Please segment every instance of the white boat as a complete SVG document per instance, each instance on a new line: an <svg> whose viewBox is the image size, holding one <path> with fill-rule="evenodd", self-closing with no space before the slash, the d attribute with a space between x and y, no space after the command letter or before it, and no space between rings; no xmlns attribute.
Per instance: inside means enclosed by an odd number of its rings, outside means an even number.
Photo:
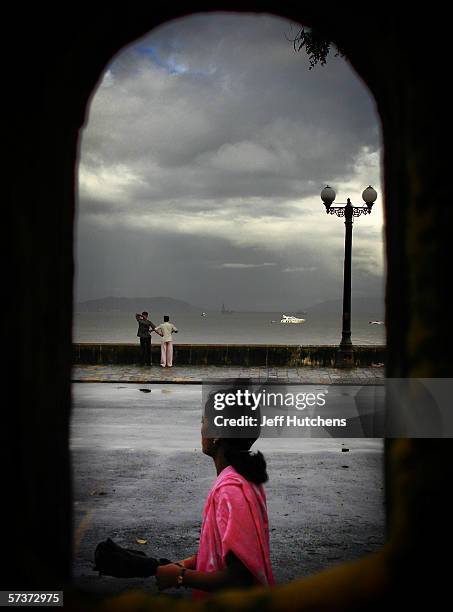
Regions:
<svg viewBox="0 0 453 612"><path fill-rule="evenodd" d="M283 314L280 323L300 324L305 322L305 319L292 316L290 316Z"/></svg>
<svg viewBox="0 0 453 612"><path fill-rule="evenodd" d="M206 312L202 312L200 316L205 317L207 316L207 313Z"/></svg>
<svg viewBox="0 0 453 612"><path fill-rule="evenodd" d="M369 321L369 324L372 325L383 325L384 323L384 321L380 321L377 320L373 321Z"/></svg>

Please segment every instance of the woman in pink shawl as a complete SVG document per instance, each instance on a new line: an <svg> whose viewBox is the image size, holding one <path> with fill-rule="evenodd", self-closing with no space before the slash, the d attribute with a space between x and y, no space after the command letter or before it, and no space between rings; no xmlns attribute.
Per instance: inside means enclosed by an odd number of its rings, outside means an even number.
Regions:
<svg viewBox="0 0 453 612"><path fill-rule="evenodd" d="M266 463L261 452L251 453L250 448L257 438L206 438L207 420L204 416L202 427L202 452L213 458L217 472L217 477L208 495L203 512L201 533L198 554L179 562L158 567L156 576L159 590L181 585L193 589L193 597L202 597L219 590L257 585L269 586L274 584L270 560L268 519L265 493L262 483L267 482Z"/></svg>

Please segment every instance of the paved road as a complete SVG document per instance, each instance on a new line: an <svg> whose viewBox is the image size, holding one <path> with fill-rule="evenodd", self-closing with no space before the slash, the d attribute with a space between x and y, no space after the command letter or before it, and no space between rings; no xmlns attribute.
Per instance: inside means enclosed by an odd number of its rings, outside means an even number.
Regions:
<svg viewBox="0 0 453 612"><path fill-rule="evenodd" d="M264 367L194 366L175 366L171 368L163 368L158 365L152 366L100 365L85 365L73 367L72 381L77 382L132 382L175 383L193 383L198 384L206 380L234 378L250 378L261 382L270 381L300 382L326 384L374 384L384 378L385 367L343 369L331 368L323 368L307 366L295 368L285 367Z"/></svg>
<svg viewBox="0 0 453 612"><path fill-rule="evenodd" d="M97 542L109 536L120 544L140 548L152 555L180 558L196 551L203 503L215 475L211 459L200 452L200 385L144 384L73 384L74 407L72 421L72 442L76 537L74 571L79 586L88 590L114 593L133 587L154 590L154 579L122 580L98 576L92 570L93 551ZM271 537L272 560L276 579L281 582L316 571L337 562L356 558L377 549L384 541L383 487L382 476L382 440L277 439L261 439L258 445L268 460L269 481L267 487ZM147 545L136 545L136 538L147 539ZM347 453L341 452L343 442L351 450Z"/></svg>

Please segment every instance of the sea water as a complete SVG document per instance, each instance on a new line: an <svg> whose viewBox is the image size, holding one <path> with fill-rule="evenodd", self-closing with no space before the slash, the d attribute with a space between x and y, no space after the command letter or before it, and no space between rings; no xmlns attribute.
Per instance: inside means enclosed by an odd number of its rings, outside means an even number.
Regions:
<svg viewBox="0 0 453 612"><path fill-rule="evenodd" d="M314 345L339 344L341 337L341 314L331 314L311 312L306 315L295 315L307 319L301 324L280 324L283 312L233 312L229 314L207 311L206 317L197 312L168 313L179 331L174 337L175 343L212 344L253 344ZM113 342L128 343L137 341L137 324L134 313L114 312L97 312L93 313L74 313L73 342ZM352 340L354 344L373 345L384 345L386 341L384 325L369 324L370 321L379 320L379 316L374 313L356 315L352 314ZM162 322L164 313L151 313L149 317L156 325ZM152 334L153 342L160 342L160 336ZM283 313L290 315L295 313Z"/></svg>

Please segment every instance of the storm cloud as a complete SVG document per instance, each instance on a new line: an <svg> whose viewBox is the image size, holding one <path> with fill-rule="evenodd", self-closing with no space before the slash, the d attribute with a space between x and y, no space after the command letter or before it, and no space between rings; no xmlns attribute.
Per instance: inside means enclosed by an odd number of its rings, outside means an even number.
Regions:
<svg viewBox="0 0 453 612"><path fill-rule="evenodd" d="M337 190L339 203L350 197L354 203L361 204L361 191L370 183L382 194L380 171L380 128L372 97L345 60L331 54L326 65L309 71L306 55L294 52L287 38L292 32L290 23L274 16L219 14L195 15L165 24L123 50L110 63L92 99L80 144L76 300L108 296L169 296L188 300L204 308L217 308L225 300L231 307L267 310L305 306L341 295L344 227L340 219L326 215L318 193L327 182ZM379 199L372 215L356 220L354 234L354 295L381 295L383 274L382 204Z"/></svg>

